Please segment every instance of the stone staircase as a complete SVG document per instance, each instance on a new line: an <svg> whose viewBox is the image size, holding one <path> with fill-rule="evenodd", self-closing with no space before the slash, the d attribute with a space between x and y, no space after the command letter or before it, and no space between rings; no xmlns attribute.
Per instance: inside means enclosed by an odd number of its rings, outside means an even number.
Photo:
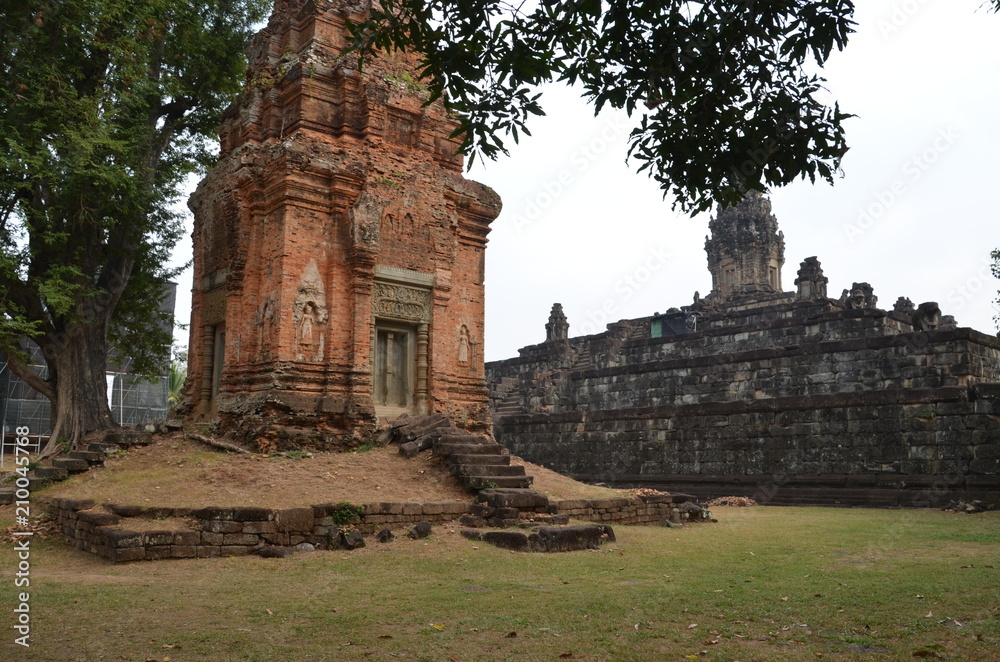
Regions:
<svg viewBox="0 0 1000 662"><path fill-rule="evenodd" d="M441 457L452 475L467 489L475 491L492 488L528 488L534 479L527 475L523 466L512 466L509 451L503 446L483 435L473 434L455 427L442 414L399 418L382 435L381 440L385 443L400 442L400 453L410 458L422 450L431 449L434 455Z"/></svg>
<svg viewBox="0 0 1000 662"><path fill-rule="evenodd" d="M593 363L589 346L587 346L580 349L570 370L573 371L579 371L588 369L593 367Z"/></svg>
<svg viewBox="0 0 1000 662"><path fill-rule="evenodd" d="M515 390L507 395L496 407L492 413L494 417L498 418L511 415L516 415L522 413L519 391Z"/></svg>
<svg viewBox="0 0 1000 662"><path fill-rule="evenodd" d="M123 447L146 445L151 442L151 434L147 432L119 430L106 434L103 442L90 442L85 450L73 450L63 455L48 460L46 464L35 467L28 475L29 491L34 491L67 479L73 475L86 472L95 467L102 467L108 454L116 451ZM12 487L0 487L0 505L14 503L16 489Z"/></svg>

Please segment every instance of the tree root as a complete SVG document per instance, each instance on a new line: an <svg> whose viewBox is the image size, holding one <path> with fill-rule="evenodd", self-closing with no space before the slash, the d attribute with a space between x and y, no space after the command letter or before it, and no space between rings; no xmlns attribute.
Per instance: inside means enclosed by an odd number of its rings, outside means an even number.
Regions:
<svg viewBox="0 0 1000 662"><path fill-rule="evenodd" d="M194 433L187 433L186 437L206 444L210 446L224 450L235 452L248 455L256 455L256 453L229 442L219 440L209 437Z"/></svg>

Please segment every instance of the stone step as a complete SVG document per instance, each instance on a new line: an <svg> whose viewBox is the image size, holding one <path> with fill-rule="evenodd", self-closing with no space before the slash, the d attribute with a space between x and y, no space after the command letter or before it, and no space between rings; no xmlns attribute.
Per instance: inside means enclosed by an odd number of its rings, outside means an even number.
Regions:
<svg viewBox="0 0 1000 662"><path fill-rule="evenodd" d="M549 506L549 501L547 497L532 489L484 489L477 495L477 501L488 505L494 508L500 508L513 507L523 511L545 511Z"/></svg>
<svg viewBox="0 0 1000 662"><path fill-rule="evenodd" d="M443 434L436 438L436 443L441 443L445 444L452 443L461 444L465 443L470 444L491 444L496 443L485 437L466 433L450 434Z"/></svg>
<svg viewBox="0 0 1000 662"><path fill-rule="evenodd" d="M119 448L116 444L99 442L92 442L87 445L87 451L107 454L118 450Z"/></svg>
<svg viewBox="0 0 1000 662"><path fill-rule="evenodd" d="M474 464L468 465L457 465L452 468L452 474L456 476L526 476L524 466L518 465L513 466Z"/></svg>
<svg viewBox="0 0 1000 662"><path fill-rule="evenodd" d="M68 457L60 457L52 460L52 466L65 469L70 473L82 473L88 471L90 467L89 463L86 460Z"/></svg>
<svg viewBox="0 0 1000 662"><path fill-rule="evenodd" d="M146 431L128 430L116 430L107 433L104 438L104 443L128 447L134 446L149 445L152 441L152 434Z"/></svg>
<svg viewBox="0 0 1000 662"><path fill-rule="evenodd" d="M449 456L453 454L474 455L502 455L506 454L506 448L498 444L480 444L436 443L433 448L434 455Z"/></svg>
<svg viewBox="0 0 1000 662"><path fill-rule="evenodd" d="M526 488L530 486L533 481L533 477L529 476L467 476L462 479L463 484L470 489L513 488Z"/></svg>
<svg viewBox="0 0 1000 662"><path fill-rule="evenodd" d="M53 482L51 479L30 475L29 474L28 479L29 484L28 488L30 492L34 492L48 486Z"/></svg>
<svg viewBox="0 0 1000 662"><path fill-rule="evenodd" d="M8 505L14 503L16 499L15 490L14 488L0 488L0 505Z"/></svg>
<svg viewBox="0 0 1000 662"><path fill-rule="evenodd" d="M446 464L450 467L454 467L460 465L490 465L494 466L503 465L509 465L511 461L509 454L499 455L482 455L460 454L452 454L447 457Z"/></svg>
<svg viewBox="0 0 1000 662"><path fill-rule="evenodd" d="M60 481L67 479L69 477L69 473L65 468L59 467L44 467L40 466L35 468L33 472L36 477Z"/></svg>
<svg viewBox="0 0 1000 662"><path fill-rule="evenodd" d="M99 464L103 464L106 455L102 452L75 450L68 453L66 457L77 459L82 459L92 465Z"/></svg>

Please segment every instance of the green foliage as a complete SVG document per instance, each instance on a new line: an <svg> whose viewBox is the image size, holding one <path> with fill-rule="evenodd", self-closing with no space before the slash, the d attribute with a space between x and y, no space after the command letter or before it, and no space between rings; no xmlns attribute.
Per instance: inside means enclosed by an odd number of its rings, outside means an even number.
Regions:
<svg viewBox="0 0 1000 662"><path fill-rule="evenodd" d="M253 27L269 7L267 0L23 0L6 4L0 15L0 182L0 351L11 350L25 334L36 339L51 362L70 335L87 333L99 351L94 363L105 361L107 341L132 359L131 369L141 374L162 373L164 352L172 332L159 308L165 282L181 271L162 267L185 228L172 208L185 178L210 163L220 114L240 86L245 69L244 47ZM71 366L61 365L62 375L50 367L51 379L59 379Z"/></svg>
<svg viewBox="0 0 1000 662"><path fill-rule="evenodd" d="M334 521L339 526L349 524L352 520L362 515L363 511L362 507L353 505L347 502L339 502L331 515Z"/></svg>
<svg viewBox="0 0 1000 662"><path fill-rule="evenodd" d="M385 82L404 90L407 94L414 95L426 90L426 86L422 83L413 79L410 73L404 70L398 75L388 75L384 77Z"/></svg>
<svg viewBox="0 0 1000 662"><path fill-rule="evenodd" d="M472 7L463 0L383 0L364 23L350 26L361 58L371 50L404 49L422 53L421 65L431 101L443 97L460 118L463 151L470 155L470 165L478 155L493 158L507 151L502 138L509 136L517 143L531 116L544 114L537 86L555 80L579 85L598 112L607 104L639 118L631 135L629 154L683 210L704 212L716 202L733 204L749 190L761 191L802 177L832 181L846 148L842 122L851 116L818 100L824 80L806 70L813 64L823 65L835 49L842 49L853 31L853 2L846 0L780 0L776 2L691 3L680 0L544 0L536 5L512 5L500 0L485 0Z"/></svg>
<svg viewBox="0 0 1000 662"><path fill-rule="evenodd" d="M187 367L186 362L182 364L176 360L171 363L168 378L168 409L171 409L179 404L183 398L183 389L187 374Z"/></svg>

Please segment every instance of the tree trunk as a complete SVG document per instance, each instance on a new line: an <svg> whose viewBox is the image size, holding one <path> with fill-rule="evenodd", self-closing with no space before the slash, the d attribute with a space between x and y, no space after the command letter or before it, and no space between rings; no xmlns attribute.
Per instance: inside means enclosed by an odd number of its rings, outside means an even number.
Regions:
<svg viewBox="0 0 1000 662"><path fill-rule="evenodd" d="M42 346L50 372L50 378L54 376L52 404L52 434L43 455L50 455L63 443L79 444L88 434L118 427L112 419L107 396L106 372L108 355L107 348L106 320L95 320L89 324L72 324L67 327L67 332L54 337L47 337Z"/></svg>

